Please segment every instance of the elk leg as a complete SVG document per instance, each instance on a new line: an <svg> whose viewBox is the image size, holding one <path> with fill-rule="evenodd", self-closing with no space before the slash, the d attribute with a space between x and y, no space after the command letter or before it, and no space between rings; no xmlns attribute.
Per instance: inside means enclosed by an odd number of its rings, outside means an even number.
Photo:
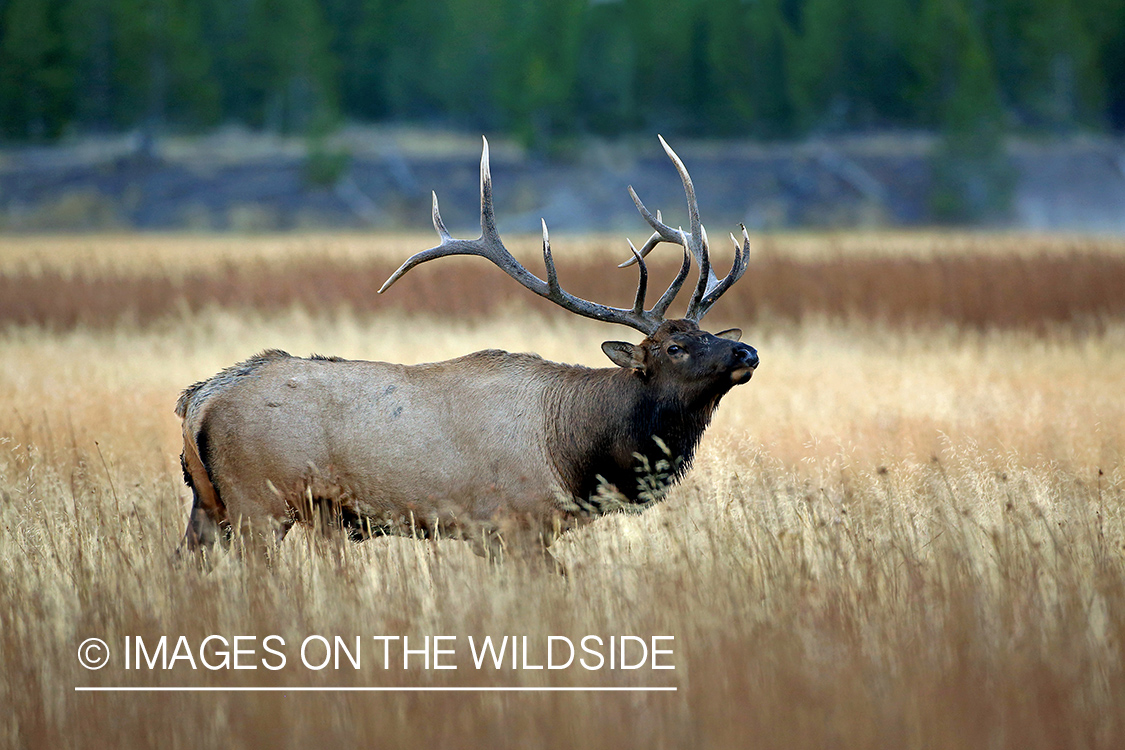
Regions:
<svg viewBox="0 0 1125 750"><path fill-rule="evenodd" d="M243 559L256 559L268 562L276 552L296 520L287 507L268 489L257 494L245 492L238 488L234 488L223 496L233 520L236 511L241 511L232 524L231 541Z"/></svg>
<svg viewBox="0 0 1125 750"><path fill-rule="evenodd" d="M203 567L210 568L206 558L218 542L224 547L228 547L231 533L230 523L226 516L225 508L219 501L213 486L206 474L201 471L199 475L193 475L185 458L181 457L185 480L193 494L193 502L184 536L176 552L177 559L182 559L186 552L194 555Z"/></svg>
<svg viewBox="0 0 1125 750"><path fill-rule="evenodd" d="M272 519L268 519L263 523L256 524L248 520L244 520L236 527L231 535L231 543L239 556L243 561L255 560L268 565L280 546L293 524L288 521L276 521Z"/></svg>
<svg viewBox="0 0 1125 750"><path fill-rule="evenodd" d="M224 547L228 546L230 535L230 524L224 519L217 518L205 508L195 501L189 515L186 531L180 549L193 553L212 549L216 543L222 543Z"/></svg>

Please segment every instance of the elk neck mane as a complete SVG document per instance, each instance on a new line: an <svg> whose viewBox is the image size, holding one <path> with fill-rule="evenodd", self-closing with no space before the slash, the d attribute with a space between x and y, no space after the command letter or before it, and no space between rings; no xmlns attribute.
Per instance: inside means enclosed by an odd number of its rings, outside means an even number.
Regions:
<svg viewBox="0 0 1125 750"><path fill-rule="evenodd" d="M599 369L543 362L555 369L558 379L554 387L548 387L543 393L546 445L564 488L576 499L581 509L595 515L603 511L599 489L615 490L625 503L646 506L654 497L641 497L641 480L662 461L668 462L661 483L665 490L689 469L694 452L720 398L716 395L693 404L675 389L656 390L634 371L618 367Z"/></svg>

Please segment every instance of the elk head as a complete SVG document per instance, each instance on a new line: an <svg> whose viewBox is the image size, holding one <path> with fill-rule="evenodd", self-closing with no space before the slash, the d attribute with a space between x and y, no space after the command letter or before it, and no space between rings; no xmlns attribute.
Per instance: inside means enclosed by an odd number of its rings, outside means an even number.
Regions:
<svg viewBox="0 0 1125 750"><path fill-rule="evenodd" d="M663 323L639 345L615 340L602 343L602 351L617 365L630 371L656 391L675 392L686 407L704 402L715 402L732 387L749 381L759 361L756 349L739 342L742 330L734 328L711 334L702 330L691 320L670 320Z"/></svg>
<svg viewBox="0 0 1125 750"><path fill-rule="evenodd" d="M426 261L452 255L476 255L488 259L529 290L578 315L634 328L647 336L639 345L609 340L601 347L613 362L658 387L663 381L700 383L702 398L716 390L715 401L731 387L748 381L759 362L754 348L739 343L740 329L729 329L714 335L701 330L697 324L723 294L746 272L750 250L749 237L743 224L741 245L732 233L735 260L728 274L720 280L711 267L707 234L700 221L694 185L682 161L660 135L658 139L680 175L686 195L690 232L663 224L660 212L650 213L630 185L629 192L641 215L654 231L640 250L627 240L633 256L619 267L638 264L639 280L633 306L629 309L610 307L575 297L561 288L553 260L546 222L542 220L542 246L547 280L540 279L519 263L503 245L496 226L487 140L483 143L480 172L481 208L481 236L472 240L452 238L440 216L437 197L433 192L432 217L441 244L413 255L378 289L381 294L409 270ZM658 243L677 243L683 249L683 261L675 278L651 308L646 309L648 272L644 259ZM694 257L700 273L683 320L666 320L665 315L686 280Z"/></svg>

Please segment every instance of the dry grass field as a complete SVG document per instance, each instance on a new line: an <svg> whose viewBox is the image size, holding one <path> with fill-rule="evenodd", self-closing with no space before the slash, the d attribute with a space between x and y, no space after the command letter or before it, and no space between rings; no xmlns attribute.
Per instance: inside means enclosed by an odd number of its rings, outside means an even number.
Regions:
<svg viewBox="0 0 1125 750"><path fill-rule="evenodd" d="M740 325L763 359L753 382L727 395L686 479L663 503L638 516L610 516L565 537L555 548L572 573L558 580L513 565L491 566L459 542L380 539L356 545L306 532L290 534L271 567L226 558L208 575L174 559L191 495L181 480L175 399L181 388L265 347L406 362L431 361L493 346L602 367L601 340L637 335L545 308L481 260L447 261L415 271L382 298L373 292L399 259L431 242L429 237L154 238L0 238L0 716L0 747L292 747L360 744L382 747L1120 748L1125 735L1125 245L1108 239L939 235L764 237L745 280L714 309L707 326ZM676 669L540 669L476 667L468 638L527 636L529 665L545 664L548 637L674 636L662 661ZM627 303L634 271L610 271L620 239L555 243L563 285L598 301ZM310 669L299 659L302 640L314 635L362 642L362 665ZM353 688L675 687L667 692L306 692L301 687ZM404 668L396 641L386 670L380 636L409 636L412 650L427 636L447 636L449 670L426 669L419 654ZM126 637L154 646L162 635L195 651L164 669L124 665ZM198 646L211 635L242 639L244 669L205 667ZM93 636L108 642L111 660L97 672L79 665L79 644ZM96 687L274 688L268 692L75 692ZM269 634L284 639L284 668L263 647ZM221 663L222 642L211 642L207 658Z"/></svg>

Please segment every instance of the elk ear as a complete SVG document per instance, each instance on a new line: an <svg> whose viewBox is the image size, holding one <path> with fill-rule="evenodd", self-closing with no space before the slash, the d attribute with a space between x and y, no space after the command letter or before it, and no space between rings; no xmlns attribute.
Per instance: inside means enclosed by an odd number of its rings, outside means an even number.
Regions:
<svg viewBox="0 0 1125 750"><path fill-rule="evenodd" d="M624 368L644 371L644 351L642 347L625 342L617 341L607 341L600 346L609 359L619 366Z"/></svg>
<svg viewBox="0 0 1125 750"><path fill-rule="evenodd" d="M720 338L736 342L740 341L742 334L741 328L731 328L719 332L714 335Z"/></svg>

